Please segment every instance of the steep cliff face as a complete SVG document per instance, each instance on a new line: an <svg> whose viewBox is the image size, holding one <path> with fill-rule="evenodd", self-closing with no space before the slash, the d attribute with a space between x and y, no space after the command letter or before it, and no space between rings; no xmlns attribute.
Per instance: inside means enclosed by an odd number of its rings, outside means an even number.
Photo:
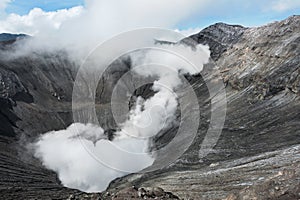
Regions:
<svg viewBox="0 0 300 200"><path fill-rule="evenodd" d="M294 16L282 21L255 28L247 28L219 23L205 29L191 37L199 43L210 45L211 56L215 63L211 63L204 67L205 80L215 81L215 76L210 74L212 67L218 67L223 81L226 86L227 100L227 115L220 139L212 152L200 161L198 157L199 149L209 125L211 114L211 101L207 87L200 75L187 76L197 95L200 106L201 120L197 136L189 149L175 164L160 170L149 173L133 174L113 181L107 191L101 196L105 199L115 198L112 194L126 195L129 190L136 195L137 189L125 189L134 186L138 188L159 187L172 192L181 198L190 199L241 199L246 196L263 199L261 187L267 191L264 195L270 198L294 199L299 197L299 172L300 160L299 156L300 132L300 82L299 67L300 16ZM78 66L70 60L66 54L62 52L36 54L10 59L5 56L12 43L1 43L0 71L0 193L9 199L22 198L83 198L88 196L82 192L62 187L55 173L45 169L26 149L25 145L29 141L33 141L40 134L48 131L66 128L72 122L71 103L72 90ZM99 115L100 123L106 128L114 128L115 124L110 113L109 101L112 88L120 76L130 69L130 58L114 62L100 82L97 92L98 102L97 110L107 115ZM175 126L153 140L155 149L169 140L177 127ZM135 93L146 96L152 95L148 85ZM100 198L100 194L90 194L90 198ZM167 198L173 195L166 193L161 193Z"/></svg>

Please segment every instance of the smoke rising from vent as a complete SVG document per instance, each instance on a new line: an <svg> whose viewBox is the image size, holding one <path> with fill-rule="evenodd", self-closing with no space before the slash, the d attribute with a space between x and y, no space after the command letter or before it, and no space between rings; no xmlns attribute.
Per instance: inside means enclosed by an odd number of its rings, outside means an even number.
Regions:
<svg viewBox="0 0 300 200"><path fill-rule="evenodd" d="M60 179L65 186L78 189L89 192L101 191L105 189L110 181L118 177L123 176L131 172L137 172L151 165L155 161L155 156L149 151L149 138L156 135L158 132L167 128L173 123L176 118L175 112L178 107L177 97L174 91L181 85L180 73L187 73L194 74L200 72L203 68L195 68L181 58L169 52L164 52L157 50L150 50L146 52L137 52L130 55L132 59L132 71L137 74L143 77L156 77L152 89L155 93L151 98L145 99L138 96L135 107L132 108L126 121L120 125L120 131L115 131L113 140L109 141L103 129L95 125L75 123L65 130L53 131L42 135L38 142L34 144L36 157L40 158L46 167L57 172ZM202 64L208 62L209 54L208 48L200 45L198 50L193 50L182 45L172 45L166 47L171 51L175 49L183 54L187 53L202 57Z"/></svg>
<svg viewBox="0 0 300 200"><path fill-rule="evenodd" d="M85 148L86 147L93 148L99 154L103 155L112 162L120 162L127 167L137 171L153 163L153 158L147 154L137 162L132 162L131 157L124 157L124 155L117 154L111 146L116 145L128 151L144 151L146 146L144 140L137 140L134 138L128 138L121 140L117 140L113 141L113 145L109 140L100 140L94 146L93 141L90 140L90 136L98 137L102 135L102 128L89 124L73 124L66 129L67 130L54 131L44 134L37 143L34 144L35 150L35 156L41 159L44 165L49 169L56 171L63 185L67 187L79 189L83 191L90 192L102 191L106 188L110 181L118 177L125 175L127 173L115 170L103 164L93 157ZM83 138L79 139L76 135L78 132Z"/></svg>

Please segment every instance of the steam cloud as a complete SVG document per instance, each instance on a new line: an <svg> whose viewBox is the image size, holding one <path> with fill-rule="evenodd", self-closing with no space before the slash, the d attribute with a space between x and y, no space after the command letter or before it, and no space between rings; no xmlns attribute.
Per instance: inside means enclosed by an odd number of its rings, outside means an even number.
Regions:
<svg viewBox="0 0 300 200"><path fill-rule="evenodd" d="M137 172L151 165L155 159L151 152L147 153L149 141L149 137L156 135L159 131L171 125L175 118L175 113L178 105L177 98L173 91L180 86L181 80L179 77L179 72L194 74L200 72L202 68L196 69L176 56L161 52L151 51L144 53L136 53L133 58L133 71L142 76L148 76L159 77L153 84L152 90L156 91L155 95L146 100L139 96L136 105L129 114L128 120L122 125L121 130L117 132L114 141L107 141L102 128L91 124L73 124L65 130L49 132L43 135L35 145L36 152L35 155L42 160L46 167L57 172L62 183L66 186L79 189L88 192L101 191L105 189L111 180L129 173L130 172L114 169L117 165ZM209 54L208 48L200 45L200 51L194 51L181 45L172 45L168 47L171 50L175 48L180 51L184 51L197 56L202 56L204 63L208 62ZM112 147L116 146L123 151L140 154L139 159L129 154L121 154ZM103 163L91 156L85 147L88 147L99 157L105 158ZM141 67L146 63L164 63L165 67L159 65L151 64L151 66ZM115 164L113 167L106 164L111 163ZM76 137L76 133L80 138Z"/></svg>
<svg viewBox="0 0 300 200"><path fill-rule="evenodd" d="M99 127L89 124L86 125L77 123L70 126L65 130L49 132L43 135L38 142L34 144L36 149L35 155L41 159L46 167L57 172L60 180L65 186L82 190L88 192L92 192L101 191L105 189L111 180L126 174L126 173L113 169L105 165L98 161L87 151L85 147L94 148L98 155L105 155L112 162L120 162L128 168L138 171L147 166L152 164L153 158L149 155L145 154L144 158L137 162L133 162L131 157L125 157L113 151L112 144L107 140L99 140L95 147L92 141L85 139L80 139L74 137L77 132L87 138L91 136L98 137L102 135L103 130ZM145 141L132 138L125 138L127 139L113 141L114 144L127 151L143 151L146 146Z"/></svg>
<svg viewBox="0 0 300 200"><path fill-rule="evenodd" d="M182 84L179 74L184 73L196 74L203 69L196 69L176 57L160 52L150 51L146 53L136 54L132 57L133 63L133 71L141 76L149 76L158 77L152 88L156 93L149 99L138 98L135 107L130 111L128 119L120 126L121 130L116 132L114 141L107 140L103 129L93 124L86 124L74 123L64 130L50 132L43 134L33 146L35 151L35 156L40 159L47 168L56 171L63 185L89 192L101 191L105 189L111 180L129 173L115 168L124 168L137 172L151 165L155 160L154 156L148 151L149 137L153 136L163 129L171 125L175 118L175 113L178 106L177 98L173 91ZM82 61L95 46L116 34L136 28L150 26L170 28L187 17L198 9L200 5L197 0L184 1L180 0L158 0L146 1L134 0L112 1L101 0L97 1L86 0L86 6L74 8L47 13L39 9L33 9L27 16L9 15L7 19L0 22L1 31L14 32L22 32L34 34L33 38L24 41L17 47L14 57L34 52L54 51L63 49L80 65ZM202 64L207 63L209 56L209 51L207 47L200 46L199 51L187 48L183 45L171 45L167 48L171 50L175 48L179 51L203 57ZM152 67L145 68L139 67L150 63ZM103 158L107 162L103 162L92 155ZM120 149L124 152L131 152L132 154L121 154ZM165 67L159 66L154 63L163 63ZM14 20L14 25L10 22ZM132 155L137 153L137 157Z"/></svg>

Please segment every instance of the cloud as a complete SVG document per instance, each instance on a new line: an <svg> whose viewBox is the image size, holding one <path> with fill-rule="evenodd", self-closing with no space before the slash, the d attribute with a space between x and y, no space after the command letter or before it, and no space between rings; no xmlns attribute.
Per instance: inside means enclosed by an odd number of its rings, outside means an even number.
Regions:
<svg viewBox="0 0 300 200"><path fill-rule="evenodd" d="M26 15L21 16L16 14L11 14L5 19L0 22L0 32L25 33L35 36L35 40L31 42L29 50L37 47L46 46L49 48L63 48L68 50L72 53L80 54L75 57L85 57L87 53L97 45L112 36L125 31L143 27L154 27L173 28L181 21L185 20L192 14L197 12L207 0L190 0L186 1L178 0L149 0L145 1L137 0L112 0L108 1L104 0L86 0L85 7L80 6L68 9L60 10L53 12L46 12L38 8L33 9Z"/></svg>
<svg viewBox="0 0 300 200"><path fill-rule="evenodd" d="M298 9L300 8L300 0L278 0L273 2L271 7L272 9L273 10L279 12L284 12L289 10Z"/></svg>
<svg viewBox="0 0 300 200"><path fill-rule="evenodd" d="M70 19L80 15L83 10L83 7L79 6L68 9L64 9L51 12L46 12L39 8L35 8L30 11L27 15L22 16L15 14L9 14L5 20L0 21L0 32L19 33L23 33L31 35L36 35L44 33L52 34L60 28L61 24Z"/></svg>
<svg viewBox="0 0 300 200"><path fill-rule="evenodd" d="M136 0L125 0L121 1L117 0L112 0L108 1L102 0L97 1L91 0L87 0L85 12L79 18L70 20L63 24L61 27L59 35L60 38L65 38L66 40L61 42L69 46L71 43L73 48L75 43L75 45L82 45L78 39L84 40L85 46L89 49L93 48L95 45L100 43L114 35L118 34L122 32L138 28L147 27L154 27L171 28L175 27L177 23L186 19L193 13L197 12L205 0L197 1L199 0L190 0L186 1L178 0L163 0L165 1L157 0L146 1Z"/></svg>

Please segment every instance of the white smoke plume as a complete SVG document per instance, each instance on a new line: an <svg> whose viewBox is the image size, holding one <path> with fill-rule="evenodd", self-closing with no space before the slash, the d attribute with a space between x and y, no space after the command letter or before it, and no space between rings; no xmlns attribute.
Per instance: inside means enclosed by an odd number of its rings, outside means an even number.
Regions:
<svg viewBox="0 0 300 200"><path fill-rule="evenodd" d="M141 140L139 141L134 138L128 138L121 140L116 140L112 142L105 140L98 141L95 146L89 137L101 137L103 130L99 127L89 124L86 125L77 123L70 126L65 130L55 131L50 132L43 135L38 142L34 144L35 151L35 156L41 159L44 165L49 169L51 169L57 172L60 179L64 186L79 189L88 192L95 192L104 190L112 179L125 175L127 173L113 169L97 160L87 151L86 147L91 148L99 155L106 156L112 164L121 162L124 167L138 171L153 163L153 159L151 156L146 154L137 162L133 162L131 157L126 157L113 151L112 145L116 145L123 149L131 152L136 151L143 152L146 146L145 141ZM85 138L81 139L76 137L76 132Z"/></svg>
<svg viewBox="0 0 300 200"><path fill-rule="evenodd" d="M149 141L149 137L156 135L159 131L170 126L175 119L175 114L178 104L177 97L174 93L175 89L180 86L181 82L179 75L181 71L192 74L200 72L203 68L195 69L181 59L173 55L166 53L154 51L140 53L140 56L137 52L133 58L133 70L140 75L145 77L150 76L158 77L154 83L152 88L156 93L151 98L144 100L141 96L137 100L136 105L129 114L128 120L121 126L121 130L115 133L116 135L114 141L108 141L105 137L103 129L94 125L74 124L65 130L49 132L43 135L38 142L34 144L36 151L35 155L42 160L44 165L48 168L57 172L60 179L65 186L78 189L89 192L101 191L105 189L111 180L129 173L128 171L117 170L121 167L137 172L151 165L154 161L155 157L149 152L147 153ZM208 48L200 45L199 50L195 51L182 45L173 45L168 48L180 50L180 51L202 57L203 64L208 62L209 54ZM125 152L131 152L128 154L123 154L112 147L115 146ZM93 155L104 158L103 162L96 159ZM150 66L141 67L146 63L150 64ZM163 63L163 66L157 65L154 63ZM132 154L139 154L138 158L132 155Z"/></svg>

